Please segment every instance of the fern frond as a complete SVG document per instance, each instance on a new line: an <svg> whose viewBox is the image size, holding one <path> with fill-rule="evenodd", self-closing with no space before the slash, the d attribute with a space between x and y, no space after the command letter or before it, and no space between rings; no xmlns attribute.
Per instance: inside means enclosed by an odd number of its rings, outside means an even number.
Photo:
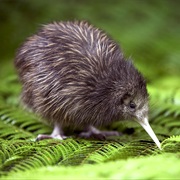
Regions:
<svg viewBox="0 0 180 180"><path fill-rule="evenodd" d="M36 136L39 134L47 134L51 132L51 128L48 126L37 120L39 118L30 113L24 111L17 107L8 107L10 106L0 104L0 115L1 123L4 123L3 127L7 124L7 127L12 127L11 133L12 131L14 135L19 132L24 131L31 133L33 133L35 137ZM4 132L1 131L0 132L0 136L2 132L3 136L5 136ZM10 131L6 131L7 133ZM7 129L6 128L2 128L5 129ZM15 128L16 130L16 131L14 130Z"/></svg>
<svg viewBox="0 0 180 180"><path fill-rule="evenodd" d="M180 161L177 161L177 156L172 154L167 153L163 154L152 156L136 158L131 158L127 160L109 162L97 164L89 165L91 164L86 164L82 166L70 166L66 167L62 166L50 166L39 168L34 169L29 171L21 172L23 171L15 172L10 172L8 176L2 176L2 178L6 180L17 179L53 179L57 178L62 179L77 179L75 178L82 179L155 179L153 178L162 179L179 179L179 173Z"/></svg>
<svg viewBox="0 0 180 180"><path fill-rule="evenodd" d="M180 135L176 136L172 135L174 136L169 137L171 138L165 139L162 143L162 147L165 152L172 152L170 153L179 152L180 154Z"/></svg>
<svg viewBox="0 0 180 180"><path fill-rule="evenodd" d="M39 142L29 142L30 144L26 143L22 144L22 141L17 141L13 144L10 146L13 147L13 151L9 151L12 153L7 155L2 166L2 170L5 171L8 169L8 171L14 171L27 170L36 168L49 165L55 165L57 164L65 158L66 158L75 151L81 150L84 144L77 143L74 139L68 139L63 141L55 140L47 140ZM3 153L7 152L4 148ZM19 144L21 145L17 146L14 144ZM17 161L19 157L19 159L21 161ZM18 157L18 158L12 158L14 157ZM11 159L13 159L14 160L12 162ZM20 157L21 155L22 159ZM16 160L15 162L14 159Z"/></svg>

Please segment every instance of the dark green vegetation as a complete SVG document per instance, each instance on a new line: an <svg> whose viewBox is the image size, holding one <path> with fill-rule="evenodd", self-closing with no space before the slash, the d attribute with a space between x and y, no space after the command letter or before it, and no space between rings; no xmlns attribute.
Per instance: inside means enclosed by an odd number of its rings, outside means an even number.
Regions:
<svg viewBox="0 0 180 180"><path fill-rule="evenodd" d="M179 7L180 5L179 1L156 0L146 1L137 0L133 1L98 1L92 0L87 2L82 0L58 1L16 0L2 0L0 3L0 37L1 41L0 48L0 136L0 176L9 179L19 178L28 179L54 179L58 178L81 179L91 178L130 179L147 179L164 178L175 179L180 177L180 45L179 41L180 37L180 27L179 23L180 15ZM19 104L19 96L21 87L18 81L17 76L13 68L13 59L15 51L25 38L35 32L39 25L56 20L72 20L75 19L86 19L97 26L102 28L108 32L122 47L127 57L131 57L134 61L135 65L140 69L146 78L148 83L148 89L150 96L150 112L149 117L151 126L162 143L162 151L158 150L154 143L143 129L138 124L131 122L119 123L115 123L106 128L113 129L123 132L123 136L110 138L105 141L88 140L78 139L74 137L63 141L53 140L46 140L39 142L34 141L35 137L40 133L51 133L51 127L41 123L35 115L27 112L22 109Z"/></svg>

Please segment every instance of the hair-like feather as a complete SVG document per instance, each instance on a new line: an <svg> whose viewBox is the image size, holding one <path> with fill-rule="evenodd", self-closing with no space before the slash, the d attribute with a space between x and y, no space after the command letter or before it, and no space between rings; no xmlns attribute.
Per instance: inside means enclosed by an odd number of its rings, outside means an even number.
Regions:
<svg viewBox="0 0 180 180"><path fill-rule="evenodd" d="M134 98L138 97L145 105L147 102L147 93L145 80L139 72L134 67L131 61L125 60L122 52L119 46L101 30L84 21L76 21L74 22L57 22L43 26L36 34L29 38L20 48L17 53L15 60L15 65L18 71L22 86L22 100L24 104L52 124L57 123L62 126L82 127L90 125L96 125L96 126L109 124L113 121L131 117L133 117L133 113L129 111L123 106L124 100L128 97Z"/></svg>

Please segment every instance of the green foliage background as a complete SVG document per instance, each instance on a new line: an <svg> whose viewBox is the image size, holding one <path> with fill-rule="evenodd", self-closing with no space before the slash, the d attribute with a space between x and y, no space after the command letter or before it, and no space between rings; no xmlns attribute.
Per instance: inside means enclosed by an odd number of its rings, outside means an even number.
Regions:
<svg viewBox="0 0 180 180"><path fill-rule="evenodd" d="M151 0L147 1L137 0L130 1L126 0L93 0L89 1L81 0L4 0L0 0L0 82L0 176L4 179L34 179L32 178L41 179L59 178L66 179L90 179L97 178L101 179L105 178L112 179L156 179L165 178L178 179L180 176L180 65L180 26L179 22L180 16L180 1L176 0ZM23 41L29 36L36 32L39 26L48 22L64 20L85 19L108 32L121 46L126 56L132 58L135 64L144 75L148 83L148 89L150 96L150 107L149 120L152 127L162 143L162 151L158 150L155 145L144 130L138 124L131 122L115 123L106 128L120 131L124 134L119 137L112 137L104 141L78 139L74 136L63 141L53 140L44 140L39 142L35 142L35 137L40 133L50 133L53 128L41 122L38 117L31 113L25 111L19 104L19 96L21 88L15 71L13 65L13 59L16 50Z"/></svg>

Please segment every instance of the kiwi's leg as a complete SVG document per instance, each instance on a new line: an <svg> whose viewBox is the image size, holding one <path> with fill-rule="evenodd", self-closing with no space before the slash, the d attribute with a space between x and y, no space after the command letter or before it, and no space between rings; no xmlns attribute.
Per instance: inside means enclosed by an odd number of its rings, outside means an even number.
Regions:
<svg viewBox="0 0 180 180"><path fill-rule="evenodd" d="M86 130L85 132L81 132L79 135L80 137L85 138L92 138L101 140L105 140L107 136L119 136L120 134L119 132L115 131L101 131L96 128L93 126L89 126Z"/></svg>
<svg viewBox="0 0 180 180"><path fill-rule="evenodd" d="M39 134L36 139L36 141L42 140L45 139L57 139L62 140L67 138L67 137L63 135L63 132L61 128L58 124L55 124L53 131L50 135L44 134Z"/></svg>

